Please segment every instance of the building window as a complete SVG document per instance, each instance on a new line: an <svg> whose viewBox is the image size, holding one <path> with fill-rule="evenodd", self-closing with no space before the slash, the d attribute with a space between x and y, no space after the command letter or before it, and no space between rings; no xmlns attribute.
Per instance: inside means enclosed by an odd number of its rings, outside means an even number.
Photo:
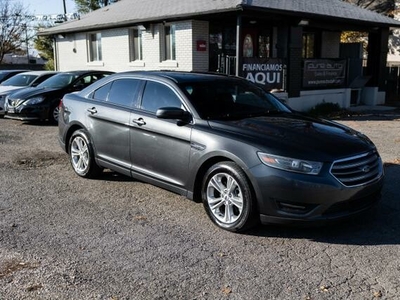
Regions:
<svg viewBox="0 0 400 300"><path fill-rule="evenodd" d="M271 33L268 31L264 31L259 35L258 40L258 57L261 58L267 58L271 57Z"/></svg>
<svg viewBox="0 0 400 300"><path fill-rule="evenodd" d="M303 33L303 54L302 52L303 58L314 58L316 57L315 44L316 46L315 39L315 34L313 33Z"/></svg>
<svg viewBox="0 0 400 300"><path fill-rule="evenodd" d="M175 25L167 25L165 26L164 27L165 38L164 45L164 60L176 60L176 44L175 29Z"/></svg>
<svg viewBox="0 0 400 300"><path fill-rule="evenodd" d="M89 60L90 62L97 61L102 61L102 54L101 37L101 33L91 33L93 34L89 34L88 39L89 56Z"/></svg>
<svg viewBox="0 0 400 300"><path fill-rule="evenodd" d="M130 30L130 61L138 61L143 60L142 36L142 30L139 26L138 28L134 28Z"/></svg>
<svg viewBox="0 0 400 300"><path fill-rule="evenodd" d="M254 53L254 50L253 39L251 35L252 34L247 34L244 39L243 46L243 57L253 57Z"/></svg>

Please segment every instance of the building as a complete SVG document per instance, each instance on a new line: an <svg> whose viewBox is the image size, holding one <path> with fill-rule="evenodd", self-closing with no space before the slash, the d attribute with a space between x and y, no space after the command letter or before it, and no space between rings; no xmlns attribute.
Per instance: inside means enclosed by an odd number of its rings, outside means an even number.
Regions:
<svg viewBox="0 0 400 300"><path fill-rule="evenodd" d="M12 65L21 64L28 65L30 64L39 65L43 66L46 62L38 53L38 52L33 50L29 52L29 55L23 54L25 55L13 54L5 54L3 59L2 64Z"/></svg>
<svg viewBox="0 0 400 300"><path fill-rule="evenodd" d="M61 71L75 69L105 69L114 71L137 70L156 70L163 69L174 70L219 72L241 76L272 89L294 109L306 110L322 102L333 102L345 107L362 103L373 105L382 104L385 100L385 78L389 31L393 27L400 27L400 22L384 16L338 0L139 0L122 0L83 16L78 20L74 20L43 31L38 34L53 36L55 41L55 60L57 69ZM368 32L369 38L367 65L364 74L362 52L359 45L340 44L341 32L350 30Z"/></svg>

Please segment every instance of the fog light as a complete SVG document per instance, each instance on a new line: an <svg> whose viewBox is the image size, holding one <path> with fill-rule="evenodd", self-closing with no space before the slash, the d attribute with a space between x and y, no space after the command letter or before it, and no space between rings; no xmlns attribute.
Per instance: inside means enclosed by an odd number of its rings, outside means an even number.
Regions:
<svg viewBox="0 0 400 300"><path fill-rule="evenodd" d="M297 214L306 214L313 210L317 205L313 204L296 204L278 201L276 202L279 210L286 213Z"/></svg>

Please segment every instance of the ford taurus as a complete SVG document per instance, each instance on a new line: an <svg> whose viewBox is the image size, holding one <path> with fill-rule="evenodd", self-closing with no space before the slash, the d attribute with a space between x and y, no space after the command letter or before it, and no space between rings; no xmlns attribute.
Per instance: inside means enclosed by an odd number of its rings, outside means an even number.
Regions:
<svg viewBox="0 0 400 300"><path fill-rule="evenodd" d="M92 178L98 176L106 168L161 187L203 203L205 210L212 221L221 228L231 231L243 231L258 223L322 223L352 216L370 208L379 200L384 178L382 162L378 152L371 140L361 133L334 122L309 117L293 111L271 94L245 79L214 74L151 71L147 72L128 72L115 74L98 81L82 91L64 96L60 107L59 130L60 145L68 153L73 170L81 177Z"/></svg>

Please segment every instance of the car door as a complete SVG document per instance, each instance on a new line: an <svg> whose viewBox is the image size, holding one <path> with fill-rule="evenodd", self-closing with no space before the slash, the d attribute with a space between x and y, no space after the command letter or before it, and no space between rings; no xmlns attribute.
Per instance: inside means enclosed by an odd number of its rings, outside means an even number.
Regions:
<svg viewBox="0 0 400 300"><path fill-rule="evenodd" d="M188 123L182 124L175 120L170 120L158 119L155 114L158 108L163 107L177 107L185 109L185 106L177 92L170 86L163 83L152 81L147 81L142 96L142 100L139 109L133 111L131 118L130 146L133 176L144 176L147 180L151 179L162 185L166 185L177 192L184 192L187 179L190 155L190 140L192 129L192 124Z"/></svg>
<svg viewBox="0 0 400 300"><path fill-rule="evenodd" d="M92 93L92 98L96 100L87 108L88 126L94 145L97 157L101 165L117 171L124 174L129 175L131 166L129 149L130 145L130 116L133 102L137 97L140 87L141 81L130 78L121 78L108 83L98 89Z"/></svg>

